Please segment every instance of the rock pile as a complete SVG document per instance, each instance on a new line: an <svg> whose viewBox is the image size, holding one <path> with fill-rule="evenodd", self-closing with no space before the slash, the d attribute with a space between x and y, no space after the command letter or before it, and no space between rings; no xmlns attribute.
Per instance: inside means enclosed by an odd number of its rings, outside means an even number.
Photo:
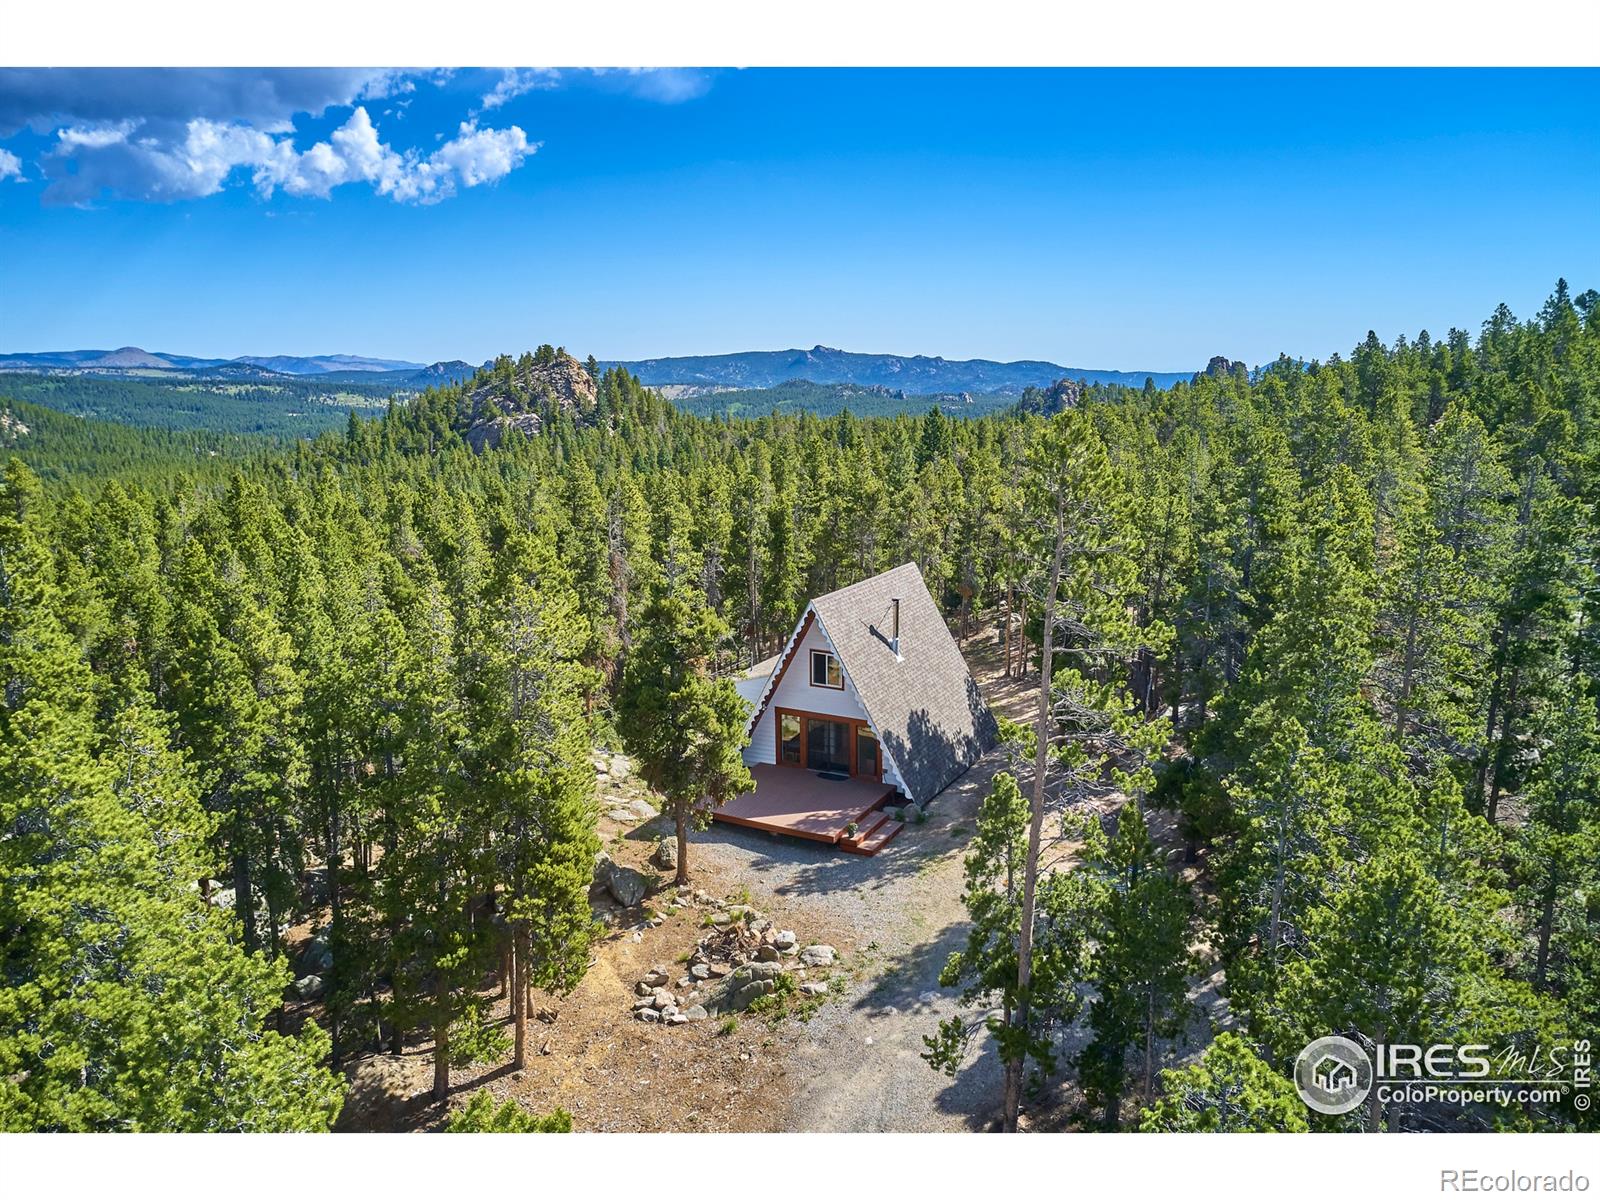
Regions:
<svg viewBox="0 0 1600 1200"><path fill-rule="evenodd" d="M710 927L700 938L677 979L666 965L654 965L635 985L634 1017L647 1023L684 1024L718 1014L744 1011L762 997L777 992L779 978L792 973L803 995L818 996L830 990L826 980L804 980L808 969L833 966L838 952L826 943L801 946L794 931L779 929L758 910L745 904L719 904L710 895L685 888L678 893L678 904L710 907Z"/></svg>

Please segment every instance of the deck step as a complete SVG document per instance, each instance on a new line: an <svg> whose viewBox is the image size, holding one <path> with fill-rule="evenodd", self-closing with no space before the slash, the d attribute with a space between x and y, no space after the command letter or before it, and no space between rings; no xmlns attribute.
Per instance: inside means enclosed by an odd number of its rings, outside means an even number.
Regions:
<svg viewBox="0 0 1600 1200"><path fill-rule="evenodd" d="M863 844L890 819L888 813L880 808L864 814L858 821L858 827L855 834L841 837L840 845L847 849L856 849Z"/></svg>
<svg viewBox="0 0 1600 1200"><path fill-rule="evenodd" d="M896 820L887 820L879 825L870 836L861 841L855 851L869 856L877 853L904 828L904 823Z"/></svg>

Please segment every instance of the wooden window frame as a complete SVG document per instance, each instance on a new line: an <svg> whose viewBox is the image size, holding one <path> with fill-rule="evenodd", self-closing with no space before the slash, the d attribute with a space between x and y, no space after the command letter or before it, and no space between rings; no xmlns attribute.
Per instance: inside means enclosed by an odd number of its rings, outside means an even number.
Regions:
<svg viewBox="0 0 1600 1200"><path fill-rule="evenodd" d="M808 665L808 683L812 687L841 691L845 690L844 676L842 666L836 654L829 650L817 647L812 647L809 652ZM819 654L833 660L838 672L839 682L835 684L817 682L815 668L816 658ZM824 667L824 679L828 673Z"/></svg>
<svg viewBox="0 0 1600 1200"><path fill-rule="evenodd" d="M850 777L882 782L884 770L884 754L881 740L871 728L871 723L864 719L828 713L773 706L776 765L799 769L817 770L808 765L807 719L847 725L850 729L849 738ZM879 745L878 770L875 775L859 774L858 745L859 730L864 727L872 732ZM796 717L800 722L800 762L796 764L783 762L782 721L785 715Z"/></svg>

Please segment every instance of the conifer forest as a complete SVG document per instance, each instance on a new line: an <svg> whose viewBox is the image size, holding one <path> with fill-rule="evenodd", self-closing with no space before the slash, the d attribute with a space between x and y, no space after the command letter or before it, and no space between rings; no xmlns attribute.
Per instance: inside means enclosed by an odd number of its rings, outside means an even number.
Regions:
<svg viewBox="0 0 1600 1200"><path fill-rule="evenodd" d="M1347 355L1249 368L1223 360L1173 387L1064 384L970 416L949 403L903 411L694 416L616 368L546 345L300 440L91 421L0 397L0 1130L325 1131L341 1123L357 1058L424 1055L441 1128L583 1129L584 1116L463 1092L450 1071L520 1069L540 1055L542 997L572 996L607 937L590 899L601 836L593 754L629 754L678 842L674 883L695 885L709 807L747 787L737 678L782 649L810 599L912 561L961 644L991 643L1026 709L1001 723L1000 761L964 838L948 837L965 925L937 978L956 1015L925 1021L924 1072L960 1075L991 1050L1001 1069L985 1100L995 1127L1097 1130L1596 1130L1587 1095L1461 1109L1379 1099L1338 1117L1311 1111L1294 1094L1294 1057L1313 1038L1522 1049L1529 1057L1600 1033L1600 295L1559 284L1532 315L1496 308L1478 330L1362 338ZM1226 1014L1188 1054L1165 1054L1200 977L1213 979ZM296 1002L291 928L316 927L326 961L314 1014ZM1068 1087L1073 1109L1044 1122L1040 1094Z"/></svg>

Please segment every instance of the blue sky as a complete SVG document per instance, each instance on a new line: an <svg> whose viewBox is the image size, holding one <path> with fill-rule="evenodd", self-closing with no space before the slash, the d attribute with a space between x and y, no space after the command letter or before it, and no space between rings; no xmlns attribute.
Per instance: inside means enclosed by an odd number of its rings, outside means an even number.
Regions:
<svg viewBox="0 0 1600 1200"><path fill-rule="evenodd" d="M356 353L418 360L481 359L548 341L606 359L808 346L1004 359L1040 358L1079 367L1189 371L1217 352L1248 361L1345 351L1364 335L1475 327L1500 300L1529 315L1562 275L1578 290L1600 286L1600 71L830 70L647 72L43 72L0 72L0 351L138 346L197 355Z"/></svg>

